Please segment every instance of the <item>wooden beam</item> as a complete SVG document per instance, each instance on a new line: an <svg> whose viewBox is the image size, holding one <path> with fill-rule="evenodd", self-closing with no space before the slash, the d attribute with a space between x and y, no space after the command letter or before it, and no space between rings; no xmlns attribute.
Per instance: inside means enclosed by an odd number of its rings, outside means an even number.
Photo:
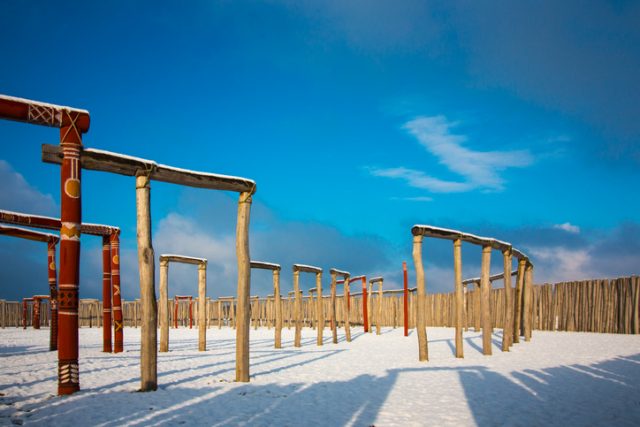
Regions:
<svg viewBox="0 0 640 427"><path fill-rule="evenodd" d="M251 261L250 264L251 268L262 269L270 270L275 271L280 271L282 267L278 264L271 263L259 261Z"/></svg>
<svg viewBox="0 0 640 427"><path fill-rule="evenodd" d="M176 262L195 265L207 264L207 259L180 255L172 254L162 254L159 258L161 263L166 260L168 262Z"/></svg>
<svg viewBox="0 0 640 427"><path fill-rule="evenodd" d="M73 124L81 133L85 133L89 130L90 122L90 116L87 110L52 104L0 94L0 118L16 121L39 125L61 128L72 124L70 120L71 113L76 117Z"/></svg>
<svg viewBox="0 0 640 427"><path fill-rule="evenodd" d="M81 168L92 170L114 173L129 176L135 176L138 172L142 172L152 180L193 187L229 191L254 193L256 189L255 181L239 177L193 171L159 164L152 160L144 159L101 150L84 148L80 154ZM42 162L60 164L62 159L62 150L59 146L42 144Z"/></svg>
<svg viewBox="0 0 640 427"><path fill-rule="evenodd" d="M293 271L296 272L296 271L301 272L313 273L317 274L318 273L322 273L322 268L308 265L298 264L294 264L293 267Z"/></svg>
<svg viewBox="0 0 640 427"><path fill-rule="evenodd" d="M51 242L57 243L59 241L59 237L55 235L26 229L19 227L0 226L0 235L6 235L19 238L46 243Z"/></svg>

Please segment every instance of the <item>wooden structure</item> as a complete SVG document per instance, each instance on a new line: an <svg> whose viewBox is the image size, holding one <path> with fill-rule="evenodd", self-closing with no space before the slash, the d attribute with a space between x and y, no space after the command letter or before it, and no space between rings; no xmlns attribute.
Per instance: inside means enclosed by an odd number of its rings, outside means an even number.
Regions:
<svg viewBox="0 0 640 427"><path fill-rule="evenodd" d="M59 240L58 236L17 227L0 226L0 235L5 235L29 240L42 242L47 244L47 268L48 272L49 296L51 312L50 342L49 347L50 351L55 351L58 347L58 311L57 306L58 290L56 278L56 273L55 250Z"/></svg>
<svg viewBox="0 0 640 427"><path fill-rule="evenodd" d="M322 307L322 268L300 264L293 264L293 282L295 299L294 308L295 335L294 342L294 347L301 347L302 313L302 297L299 286L299 273L302 272L311 273L315 274L318 297L317 324L318 322L317 335L317 345L322 347L323 341L324 317Z"/></svg>
<svg viewBox="0 0 640 427"><path fill-rule="evenodd" d="M374 277L369 280L370 287L369 294L370 297L374 291L373 286L378 283L378 294L376 308L376 334L379 335L381 334L381 321L382 317L383 285L384 277ZM373 307L371 304L371 310L373 313Z"/></svg>
<svg viewBox="0 0 640 427"><path fill-rule="evenodd" d="M369 332L368 323L368 318L367 295L367 285L366 276L361 275L353 277L348 280L349 285L354 282L360 281L362 286L362 318L363 322L364 332ZM351 294L350 289L347 292L347 306L350 306L350 298L356 294Z"/></svg>
<svg viewBox="0 0 640 427"><path fill-rule="evenodd" d="M188 309L189 329L192 329L193 323L193 297L189 295L174 295L174 328L177 329L179 328L178 318L179 302L182 301L188 301Z"/></svg>
<svg viewBox="0 0 640 427"><path fill-rule="evenodd" d="M112 335L111 330L113 318L114 335L115 341L113 347L113 352L118 353L123 351L123 329L121 303L121 291L119 265L119 240L120 228L111 226L87 223L81 223L80 228L80 233L102 237L103 254L103 352L112 352ZM0 210L0 222L10 224L22 225L41 229L60 230L62 224L59 218L21 213L4 210ZM50 288L53 282L57 294L55 260L55 247L49 250L49 276ZM54 307L57 302L53 298L51 303ZM55 321L57 326L57 314Z"/></svg>
<svg viewBox="0 0 640 427"><path fill-rule="evenodd" d="M159 352L167 352L169 347L169 312L168 289L168 271L170 262L175 262L196 265L198 266L198 347L199 351L206 351L206 276L207 260L203 258L198 258L180 255L170 254L164 254L159 256L160 266L160 302L159 300L160 345ZM190 329L192 326L192 316L191 297L189 297L190 305ZM177 329L177 315L174 315L174 320L175 326ZM177 311L177 302L178 296L176 296L175 307Z"/></svg>
<svg viewBox="0 0 640 427"><path fill-rule="evenodd" d="M46 300L50 301L50 296L46 295L34 295L32 298L34 303L33 306L33 329L40 329L41 323L41 313L42 303L41 305L42 300ZM50 345L51 348L51 342Z"/></svg>
<svg viewBox="0 0 640 427"><path fill-rule="evenodd" d="M330 268L331 284L330 294L331 296L330 303L330 324L332 331L332 341L334 344L338 344L337 331L337 312L336 308L337 296L337 291L336 287L340 283L344 285L343 300L348 300L349 286L349 279L350 275L348 272L339 270L334 268ZM349 317L349 312L347 304L343 304L343 314L345 333L345 337L348 343L351 340ZM341 281L336 280L338 276L342 277Z"/></svg>
<svg viewBox="0 0 640 427"><path fill-rule="evenodd" d="M250 261L250 268L272 270L273 288L274 292L273 299L275 323L274 328L274 348L278 349L282 347L281 341L282 323L283 325L282 312L282 305L280 291L280 277L281 265L259 261Z"/></svg>
<svg viewBox="0 0 640 427"><path fill-rule="evenodd" d="M523 299L523 312L528 312L531 306L530 299L532 284L532 274L533 268L527 257L521 252L513 248L511 244L490 238L481 237L459 231L424 225L416 225L412 227L413 243L413 258L416 271L417 297L417 330L419 345L419 361L428 361L428 353L426 329L426 295L424 269L422 259L422 242L424 237L440 238L453 241L456 317L455 321L456 337L456 357L463 357L462 343L464 295L463 296L461 246L462 242L466 242L482 246L482 260L480 281L481 315L483 346L483 354L491 356L491 336L493 331L490 308L491 285L490 276L491 249L496 249L502 252L504 260L505 295L506 302L505 310L515 310L517 316L517 309L519 302L514 306L510 297L511 292L510 279L512 270L511 265L511 257L515 256L521 264L526 266L526 271L530 273L524 277ZM511 342L514 329L510 320L503 330L504 341L502 350L507 351ZM524 316L524 334L526 340L530 339L531 333L529 316ZM506 319L514 319L509 314Z"/></svg>
<svg viewBox="0 0 640 427"><path fill-rule="evenodd" d="M85 149L78 152L78 167L136 177L136 191L138 258L142 309L143 313L141 340L141 391L157 390L157 312L154 279L154 255L151 242L150 181L154 180L199 188L239 192L236 236L236 252L238 264L236 355L236 381L249 382L249 321L250 267L248 230L252 197L256 190L256 182L244 178L192 171L159 164L153 161L94 149ZM63 161L63 154L58 146L42 145L42 161L59 164Z"/></svg>
<svg viewBox="0 0 640 427"><path fill-rule="evenodd" d="M407 265L404 260L402 264L403 274L403 320L404 336L408 338L409 323L408 325L409 320L408 305L408 276Z"/></svg>

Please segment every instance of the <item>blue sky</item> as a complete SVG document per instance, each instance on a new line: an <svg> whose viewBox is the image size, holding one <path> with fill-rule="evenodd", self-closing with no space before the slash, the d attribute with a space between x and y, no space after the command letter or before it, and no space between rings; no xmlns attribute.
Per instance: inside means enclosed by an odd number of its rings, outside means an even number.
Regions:
<svg viewBox="0 0 640 427"><path fill-rule="evenodd" d="M538 282L638 274L640 262L640 219L637 187L640 161L640 5L636 2L525 2L513 3L352 1L189 2L85 2L5 1L0 4L0 93L89 109L93 121L84 146L138 156L189 169L243 176L258 181L251 223L251 258L283 264L283 290L290 286L290 265L296 262L350 270L353 274L384 275L390 288L400 285L402 260L411 261L411 224L426 223L508 240L532 256ZM188 189L156 182L151 188L155 253L176 252L209 258L209 295L216 296L235 293L235 194ZM0 194L0 208L59 216L59 168L40 162L40 144L58 142L57 130L0 120L0 177L6 184ZM83 220L122 227L124 297L137 297L134 179L85 170L83 177ZM37 243L0 239L0 254L6 261L0 272L0 297L16 298L46 291L45 249ZM449 242L428 241L425 246L428 291L452 290L452 252ZM97 297L100 287L99 240L88 236L83 239L81 297ZM197 272L188 266L171 267L170 285L175 292L195 294ZM477 276L480 256L478 248L463 247L464 276ZM271 285L267 273L255 272L252 293L267 294ZM494 254L493 271L501 271L499 253Z"/></svg>

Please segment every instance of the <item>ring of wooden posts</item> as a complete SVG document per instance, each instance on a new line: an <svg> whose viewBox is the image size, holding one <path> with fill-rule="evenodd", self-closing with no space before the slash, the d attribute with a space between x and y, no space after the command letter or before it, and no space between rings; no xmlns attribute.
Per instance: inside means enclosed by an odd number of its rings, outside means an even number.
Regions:
<svg viewBox="0 0 640 427"><path fill-rule="evenodd" d="M318 267L300 264L293 264L293 282L295 299L294 302L294 314L295 330L294 347L301 347L302 311L302 298L299 286L299 273L302 272L311 273L315 274L318 297L317 302L317 345L322 346L323 342L324 314L322 308L322 269Z"/></svg>
<svg viewBox="0 0 640 427"><path fill-rule="evenodd" d="M130 176L135 176L137 224L138 259L140 282L140 298L142 306L141 354L141 391L157 390L157 312L154 279L154 270L155 258L152 245L151 230L150 195L150 180L200 188L239 192L236 236L236 253L238 265L236 340L236 382L249 382L249 305L250 277L249 236L248 232L252 197L256 190L256 183L248 179L217 174L192 171L160 164L153 161L95 149L84 149L77 143L77 169L81 168ZM63 171L68 152L57 146L42 145L42 157L45 162L63 165Z"/></svg>
<svg viewBox="0 0 640 427"><path fill-rule="evenodd" d="M174 262L194 265L198 265L198 351L206 351L206 276L207 260L203 258L198 258L180 255L170 254L164 254L159 256L160 268L160 305L159 309L160 325L160 352L167 352L169 348L169 312L168 289L168 277L169 263ZM190 304L190 329L192 326L192 308ZM177 328L177 315L174 314L174 323ZM178 296L176 296L176 303L175 307L177 310L177 304ZM191 296L189 299L191 305Z"/></svg>
<svg viewBox="0 0 640 427"><path fill-rule="evenodd" d="M345 338L347 342L351 341L349 310L349 283L350 273L333 268L330 269L331 281L331 290L330 313L331 321L330 323L332 331L332 341L334 344L338 344L337 329L337 321L336 302L337 298L336 293L336 288L338 284L343 284L343 314L345 333ZM337 277L342 277L342 280L337 280Z"/></svg>
<svg viewBox="0 0 640 427"><path fill-rule="evenodd" d="M56 246L59 241L59 237L52 234L39 232L18 227L14 227L0 226L0 234L29 240L42 242L47 244L47 263L48 279L50 295L51 324L50 329L49 351L53 351L57 350L58 334L58 318L57 299L58 295L56 277L56 271L55 254ZM23 323L26 329L26 318L23 317ZM23 310L23 314L26 315Z"/></svg>
<svg viewBox="0 0 640 427"><path fill-rule="evenodd" d="M528 258L510 244L495 239L477 236L459 231L424 225L414 225L412 229L413 241L413 258L416 274L417 301L416 324L419 347L419 361L428 361L428 346L426 332L426 299L425 276L422 258L422 242L425 237L453 240L455 297L455 339L456 357L463 358L463 319L464 297L463 292L461 246L462 241L482 246L482 257L480 283L482 341L483 339L483 354L491 355L492 351L491 347L492 323L490 309L490 293L491 289L490 272L491 250L496 249L502 252L504 261L505 315L502 349L507 352L512 342L518 342L516 330L519 330L518 319L522 317L523 329L525 340L529 341L531 337L531 299L533 267ZM512 257L518 258L518 275L515 304L511 296ZM518 289L521 289L522 297L518 296Z"/></svg>
<svg viewBox="0 0 640 427"><path fill-rule="evenodd" d="M103 295L103 352L112 352L112 334L111 330L113 317L114 339L113 352L118 353L123 351L123 328L121 292L119 265L119 239L120 229L116 227L97 224L83 223L79 226L81 234L87 234L102 237L103 285L102 291ZM54 230L60 230L62 221L58 218L0 210L0 222L10 224L23 225L36 228ZM48 259L50 298L52 306L55 310L56 315L52 318L52 326L55 321L55 342L53 349L57 349L57 289L55 255L55 245L49 248Z"/></svg>
<svg viewBox="0 0 640 427"><path fill-rule="evenodd" d="M278 349L282 347L281 338L281 334L283 321L282 316L282 307L280 291L280 275L281 265L259 261L250 261L250 268L270 270L272 271L274 298L275 323L274 340L274 348Z"/></svg>

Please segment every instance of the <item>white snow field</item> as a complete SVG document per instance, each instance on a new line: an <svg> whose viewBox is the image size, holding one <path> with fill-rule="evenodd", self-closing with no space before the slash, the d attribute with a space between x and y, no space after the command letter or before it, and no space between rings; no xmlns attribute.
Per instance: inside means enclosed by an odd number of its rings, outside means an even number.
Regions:
<svg viewBox="0 0 640 427"><path fill-rule="evenodd" d="M80 329L81 392L65 397L56 396L56 353L48 351L48 329L38 330L0 329L0 425L137 426L146 425L354 426L423 426L505 425L526 426L593 426L640 425L640 336L583 333L535 332L531 342L516 344L508 354L499 351L500 333L494 335L493 356L482 356L480 332L465 332L465 359L453 357L453 328L428 328L430 362L418 362L416 333L404 338L401 329L383 328L383 335L364 334L362 328L353 328L353 342L346 343L340 330L340 343L332 345L328 329L325 333L325 345L316 347L315 330L303 329L303 348L293 348L293 330L283 329L283 349L273 349L273 330L251 330L251 383L234 383L235 331L228 328L207 330L207 352L197 352L197 329L170 329L170 353L159 353L158 368L159 389L155 392L139 393L139 329L126 328L124 354L101 353L101 329Z"/></svg>

